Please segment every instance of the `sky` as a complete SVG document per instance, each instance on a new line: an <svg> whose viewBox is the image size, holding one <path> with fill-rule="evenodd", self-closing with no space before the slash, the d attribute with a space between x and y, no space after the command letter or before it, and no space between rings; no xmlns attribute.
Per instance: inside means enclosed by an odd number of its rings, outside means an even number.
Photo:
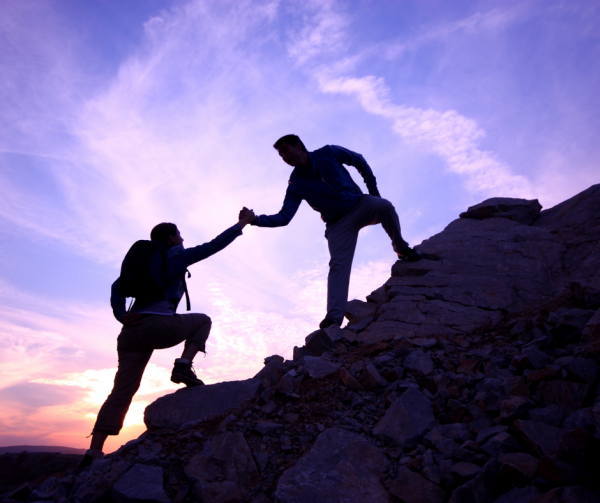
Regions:
<svg viewBox="0 0 600 503"><path fill-rule="evenodd" d="M546 209L599 182L600 82L600 4L593 0L468 1L422 0L285 1L269 0L127 0L6 0L0 3L0 282L0 446L28 444L85 447L98 410L111 388L117 364L116 341L120 328L109 306L110 286L118 276L122 258L134 240L148 239L150 229L159 222L176 222L187 247L205 243L235 223L242 205L260 214L275 214L281 207L290 171L271 146L282 134L298 133L310 151L332 143L362 154L373 169L381 192L398 210L405 239L414 246L440 231L469 206L494 196L537 198ZM193 362L200 378L209 383L250 378L261 369L265 357L276 353L288 358L324 316L328 255L324 224L305 202L287 227L272 229L250 227L224 251L191 267L190 292L193 311L208 314L214 322L205 356ZM379 225L362 229L353 266L350 297L362 299L386 281L395 258L388 238ZM169 381L172 364L182 347L155 351L120 435L108 438L106 453L144 432L143 409L156 398L179 388ZM350 166L352 177L367 192L360 175Z"/></svg>

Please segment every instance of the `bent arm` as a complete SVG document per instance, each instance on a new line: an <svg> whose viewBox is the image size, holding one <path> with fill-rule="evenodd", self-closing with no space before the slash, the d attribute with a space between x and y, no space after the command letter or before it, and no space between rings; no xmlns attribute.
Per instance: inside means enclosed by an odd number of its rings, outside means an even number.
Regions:
<svg viewBox="0 0 600 503"><path fill-rule="evenodd" d="M235 224L209 242L198 246L186 249L181 248L175 251L174 255L167 257L167 276L171 277L175 276L183 271L190 265L207 258L223 249L233 242L239 236L243 234L239 224Z"/></svg>
<svg viewBox="0 0 600 503"><path fill-rule="evenodd" d="M277 214L271 215L262 215L258 216L252 221L251 225L262 227L276 227L289 225L289 223L295 215L302 201L302 198L298 192L290 185L289 185L285 196L282 208Z"/></svg>
<svg viewBox="0 0 600 503"><path fill-rule="evenodd" d="M349 150L343 147L332 145L331 147L335 154L337 159L344 164L354 166L361 175L371 195L379 195L376 179L370 167L362 155Z"/></svg>
<svg viewBox="0 0 600 503"><path fill-rule="evenodd" d="M119 289L119 285L120 277L111 285L111 296L110 300L113 313L116 319L121 323L123 323L123 317L126 313L126 298L120 293Z"/></svg>

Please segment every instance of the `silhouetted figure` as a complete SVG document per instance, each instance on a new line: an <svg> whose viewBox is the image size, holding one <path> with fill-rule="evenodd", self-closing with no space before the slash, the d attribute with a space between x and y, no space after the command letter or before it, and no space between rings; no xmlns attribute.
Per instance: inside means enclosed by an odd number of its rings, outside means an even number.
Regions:
<svg viewBox="0 0 600 503"><path fill-rule="evenodd" d="M184 277L188 267L222 250L242 234L242 228L255 218L254 212L246 211L237 223L209 242L189 249L184 249L183 240L175 224L162 222L151 231L151 241L139 242L134 245L124 260L120 278L113 283L111 293L111 303L114 315L123 325L117 340L118 366L113 389L100 410L93 431L90 449L86 454L81 467L91 464L93 459L102 457L102 448L108 435L118 435L131 402L140 385L144 370L154 350L173 347L185 341L182 357L175 360L171 380L176 383L184 383L188 386L196 386L204 384L196 375L192 366L193 359L199 351L205 353L205 344L211 328L211 320L206 314L176 314L177 307L183 295L188 293ZM138 296L130 310L126 312L126 300L124 283L136 282L136 274L138 282L150 292L153 283L161 286L151 293ZM148 256L133 249L140 244L157 250ZM147 264L130 264L136 260Z"/></svg>
<svg viewBox="0 0 600 503"><path fill-rule="evenodd" d="M360 229L368 225L381 223L391 240L394 250L401 260L417 261L421 258L420 254L408 246L402 237L398 215L390 202L380 197L374 174L363 156L339 146L328 145L310 153L297 135L285 135L273 145L283 160L294 168L290 177L282 209L275 215L259 215L252 221L252 225L263 227L286 226L294 216L302 200L306 200L313 209L319 212L326 225L325 235L331 256L328 280L327 314L320 327L325 328L334 324L341 325L345 314L352 262ZM369 191L369 195L364 194L352 179L343 164L354 166L362 176ZM243 216L248 211L245 207L239 215Z"/></svg>

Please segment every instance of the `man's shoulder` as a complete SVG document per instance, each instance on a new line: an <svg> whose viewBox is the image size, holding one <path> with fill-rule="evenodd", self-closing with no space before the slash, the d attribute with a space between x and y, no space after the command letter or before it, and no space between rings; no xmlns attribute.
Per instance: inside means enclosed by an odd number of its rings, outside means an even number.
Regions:
<svg viewBox="0 0 600 503"><path fill-rule="evenodd" d="M318 154L316 155L323 154L332 154L339 150L344 148L336 145L329 145L329 144L322 147L311 152L313 154Z"/></svg>

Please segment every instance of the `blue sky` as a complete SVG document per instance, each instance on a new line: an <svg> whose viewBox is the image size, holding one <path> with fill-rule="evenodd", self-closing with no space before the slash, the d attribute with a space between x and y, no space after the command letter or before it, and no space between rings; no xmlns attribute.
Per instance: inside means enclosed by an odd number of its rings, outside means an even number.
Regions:
<svg viewBox="0 0 600 503"><path fill-rule="evenodd" d="M96 413L110 388L116 365L115 340L119 330L108 305L109 290L127 248L160 221L177 222L187 246L204 243L234 223L241 205L269 214L279 211L290 171L271 146L280 135L294 132L312 149L334 143L363 154L375 172L381 192L398 209L405 238L414 245L440 231L470 205L492 196L538 198L546 209L598 182L600 5L593 1L270 1L145 1L7 0L0 5L0 190L0 243L3 265L0 271L0 446L25 443L84 446ZM249 229L225 251L193 267L190 285L193 309L214 318L207 356L195 363L206 382L252 377L265 357L276 352L288 357L324 315L327 250L320 217L304 204L288 228ZM394 258L388 238L380 227L362 230L354 265L350 297L362 298L385 282ZM156 352L122 434L107 445L109 451L143 430L141 416L145 404L176 387L167 380L177 348ZM364 187L356 171L351 175Z"/></svg>

